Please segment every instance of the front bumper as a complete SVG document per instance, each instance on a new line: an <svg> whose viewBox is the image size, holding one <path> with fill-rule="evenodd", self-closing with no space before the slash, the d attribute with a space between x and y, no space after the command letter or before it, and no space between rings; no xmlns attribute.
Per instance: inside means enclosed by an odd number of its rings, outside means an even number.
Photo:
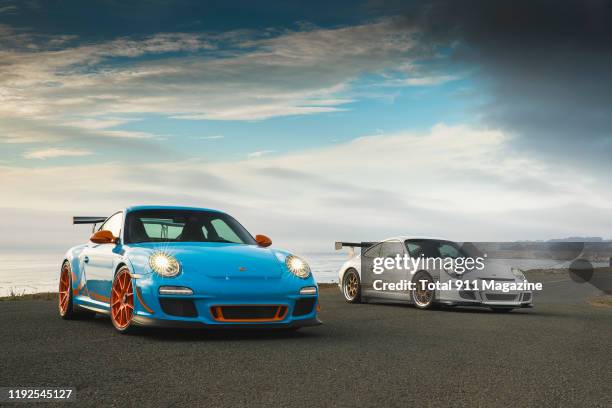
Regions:
<svg viewBox="0 0 612 408"><path fill-rule="evenodd" d="M496 308L529 308L533 307L533 293L529 291L517 292L496 292L474 291L463 291L444 291L439 295L438 304L453 306L476 306Z"/></svg>
<svg viewBox="0 0 612 408"><path fill-rule="evenodd" d="M309 295L300 293L300 288L317 285L314 281L298 279L263 279L241 280L211 279L187 282L179 279L169 280L154 275L139 277L136 282L136 293L134 323L145 326L167 327L232 328L290 328L312 326L322 324L318 317L318 293ZM221 314L217 315L217 310L237 308L238 309L265 309L270 307L278 308L278 313L269 318L262 316L248 316L241 318ZM184 286L194 290L192 295L169 295L159 293L159 287L171 285L176 286Z"/></svg>

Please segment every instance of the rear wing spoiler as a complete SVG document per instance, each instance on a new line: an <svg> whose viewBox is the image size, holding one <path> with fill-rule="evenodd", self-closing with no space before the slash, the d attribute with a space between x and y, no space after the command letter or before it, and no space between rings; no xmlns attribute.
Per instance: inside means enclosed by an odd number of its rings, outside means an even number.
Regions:
<svg viewBox="0 0 612 408"><path fill-rule="evenodd" d="M83 216L74 216L73 219L73 224L95 224L103 222L107 219L107 217L103 217Z"/></svg>
<svg viewBox="0 0 612 408"><path fill-rule="evenodd" d="M82 224L93 224L92 227L92 232L95 228L96 224L104 222L107 218L108 217L100 216L74 216L73 219L73 225Z"/></svg>
<svg viewBox="0 0 612 408"><path fill-rule="evenodd" d="M367 248L375 244L375 242L362 242L358 243L348 242L337 242L339 241L335 242L335 250L339 250L343 248L344 247L351 247L353 248L358 247L363 248Z"/></svg>
<svg viewBox="0 0 612 408"><path fill-rule="evenodd" d="M355 249L356 247L363 248L368 248L375 244L377 242L361 242L357 243L353 242L342 242L336 241L335 244L335 250L339 250L345 247L349 248L349 258L351 258L355 256Z"/></svg>

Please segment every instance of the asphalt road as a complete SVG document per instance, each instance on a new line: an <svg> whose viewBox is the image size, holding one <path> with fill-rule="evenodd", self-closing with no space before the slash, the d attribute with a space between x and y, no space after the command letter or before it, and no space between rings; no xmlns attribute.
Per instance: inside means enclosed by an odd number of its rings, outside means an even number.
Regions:
<svg viewBox="0 0 612 408"><path fill-rule="evenodd" d="M367 304L347 305L336 290L326 288L321 294L323 326L303 329L297 333L242 332L213 333L200 331L150 330L138 335L116 334L108 319L101 317L91 321L62 321L57 317L55 303L50 301L0 302L2 362L0 369L0 386L73 386L77 388L77 401L84 406L180 406L186 404L205 407L228 406L359 406L404 407L416 404L423 406L612 406L612 308L597 308L584 304L540 303L535 308L502 315L477 309L420 311L408 306Z"/></svg>

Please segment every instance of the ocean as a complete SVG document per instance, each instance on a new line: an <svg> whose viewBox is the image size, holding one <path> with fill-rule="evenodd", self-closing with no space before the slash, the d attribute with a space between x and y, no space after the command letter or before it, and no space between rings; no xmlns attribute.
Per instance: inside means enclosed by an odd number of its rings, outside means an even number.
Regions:
<svg viewBox="0 0 612 408"><path fill-rule="evenodd" d="M0 297L15 294L26 294L44 292L57 292L60 267L63 254L35 253L4 254L0 253L0 261L2 265L0 272ZM345 250L341 252L319 253L301 253L309 264L317 282L326 283L337 282L337 272L342 263L348 258Z"/></svg>

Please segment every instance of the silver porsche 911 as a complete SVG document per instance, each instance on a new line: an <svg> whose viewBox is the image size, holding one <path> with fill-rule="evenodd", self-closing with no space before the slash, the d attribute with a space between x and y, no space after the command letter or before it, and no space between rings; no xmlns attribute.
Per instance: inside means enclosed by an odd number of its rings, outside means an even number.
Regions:
<svg viewBox="0 0 612 408"><path fill-rule="evenodd" d="M409 303L421 309L428 309L435 305L458 306L481 306L490 308L497 312L507 312L517 308L533 307L533 285L528 282L523 272L499 260L487 259L486 254L479 253L476 248L443 239L402 236L378 242L364 242L360 243L336 242L336 251L346 246L350 249L349 258L340 268L338 274L339 288L346 301L352 303L375 301ZM355 248L361 248L360 253L356 253Z"/></svg>

